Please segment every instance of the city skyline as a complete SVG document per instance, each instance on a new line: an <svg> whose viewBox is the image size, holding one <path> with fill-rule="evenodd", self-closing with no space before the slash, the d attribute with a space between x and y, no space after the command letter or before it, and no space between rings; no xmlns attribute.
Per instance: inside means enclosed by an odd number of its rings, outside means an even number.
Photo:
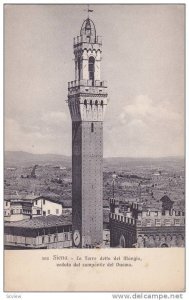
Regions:
<svg viewBox="0 0 189 300"><path fill-rule="evenodd" d="M95 22L98 35L102 35L103 47L103 62L102 79L107 79L110 102L107 109L104 125L104 157L118 156L125 157L149 157L184 156L184 5L92 5L94 12L91 18ZM55 153L71 156L71 127L67 105L65 101L67 97L67 82L72 80L74 74L72 49L73 37L78 35L82 22L86 17L86 5L6 5L5 10L5 150L24 151L34 153ZM102 18L106 10L106 19Z"/></svg>

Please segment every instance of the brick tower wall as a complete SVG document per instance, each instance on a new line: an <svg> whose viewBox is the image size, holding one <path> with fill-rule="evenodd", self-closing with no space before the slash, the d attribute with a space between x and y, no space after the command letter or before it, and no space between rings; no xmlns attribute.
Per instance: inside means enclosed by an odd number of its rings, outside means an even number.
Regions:
<svg viewBox="0 0 189 300"><path fill-rule="evenodd" d="M72 156L73 154L72 163L72 168L74 171L72 175L72 185L73 230L79 230L83 236L82 247L87 245L102 244L103 220L103 177L103 122L92 122L82 121L80 122L72 122Z"/></svg>

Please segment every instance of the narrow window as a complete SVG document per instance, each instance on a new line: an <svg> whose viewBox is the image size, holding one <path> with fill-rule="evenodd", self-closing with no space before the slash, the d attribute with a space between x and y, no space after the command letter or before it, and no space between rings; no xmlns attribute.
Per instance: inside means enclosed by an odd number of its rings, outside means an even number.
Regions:
<svg viewBox="0 0 189 300"><path fill-rule="evenodd" d="M92 86L94 86L94 70L95 72L94 67L95 61L94 57L91 56L89 59L89 80L92 80Z"/></svg>
<svg viewBox="0 0 189 300"><path fill-rule="evenodd" d="M91 123L91 132L94 132L94 123Z"/></svg>
<svg viewBox="0 0 189 300"><path fill-rule="evenodd" d="M85 29L85 33L88 38L90 38L91 34L91 25L89 19L88 19L86 23Z"/></svg>
<svg viewBox="0 0 189 300"><path fill-rule="evenodd" d="M87 100L85 98L84 103L84 104L87 108Z"/></svg>
<svg viewBox="0 0 189 300"><path fill-rule="evenodd" d="M78 57L78 79L80 82L81 68L81 64L80 57Z"/></svg>

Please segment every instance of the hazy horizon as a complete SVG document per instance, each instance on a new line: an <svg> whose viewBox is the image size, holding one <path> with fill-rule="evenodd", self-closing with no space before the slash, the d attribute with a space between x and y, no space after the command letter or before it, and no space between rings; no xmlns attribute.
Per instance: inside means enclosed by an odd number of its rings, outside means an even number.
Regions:
<svg viewBox="0 0 189 300"><path fill-rule="evenodd" d="M184 55L184 39L185 17L184 5L178 4L139 5L92 4L91 8L95 10L91 18L96 26L97 35L102 36L102 80L107 80L109 101L104 122L104 157L119 157L150 158L184 156ZM54 154L71 156L71 119L67 103L67 82L74 80L73 38L78 35L83 21L87 16L85 11L86 5L71 5L9 4L4 6L5 22L5 145L6 151L23 151L38 154L46 152Z"/></svg>
<svg viewBox="0 0 189 300"><path fill-rule="evenodd" d="M177 155L173 156L169 156L149 157L145 156L147 157L141 156L142 157L138 156L137 157L127 156L103 156L103 158L119 158L128 159L126 158L133 159L149 159L147 158L151 159L172 158L180 158L185 159L185 156L180 155ZM71 158L72 157L71 153L70 155L66 155L57 153L34 153L21 150L5 150L5 152L21 152L34 155L49 155L66 156Z"/></svg>

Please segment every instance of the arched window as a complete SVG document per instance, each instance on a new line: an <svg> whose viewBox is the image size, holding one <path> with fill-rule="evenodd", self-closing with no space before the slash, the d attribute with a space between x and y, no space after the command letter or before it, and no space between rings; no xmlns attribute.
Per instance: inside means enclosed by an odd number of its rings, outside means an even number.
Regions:
<svg viewBox="0 0 189 300"><path fill-rule="evenodd" d="M92 107L92 100L90 100L90 104Z"/></svg>
<svg viewBox="0 0 189 300"><path fill-rule="evenodd" d="M85 98L84 103L84 104L87 108L87 100Z"/></svg>
<svg viewBox="0 0 189 300"><path fill-rule="evenodd" d="M103 100L101 100L101 106L103 106Z"/></svg>
<svg viewBox="0 0 189 300"><path fill-rule="evenodd" d="M95 70L94 69L95 61L94 57L91 56L89 59L89 80L92 80L92 84L94 87L94 74Z"/></svg>
<svg viewBox="0 0 189 300"><path fill-rule="evenodd" d="M125 248L126 246L125 238L122 234L119 241L119 244L120 248Z"/></svg>
<svg viewBox="0 0 189 300"><path fill-rule="evenodd" d="M95 100L95 105L98 106L98 100Z"/></svg>

